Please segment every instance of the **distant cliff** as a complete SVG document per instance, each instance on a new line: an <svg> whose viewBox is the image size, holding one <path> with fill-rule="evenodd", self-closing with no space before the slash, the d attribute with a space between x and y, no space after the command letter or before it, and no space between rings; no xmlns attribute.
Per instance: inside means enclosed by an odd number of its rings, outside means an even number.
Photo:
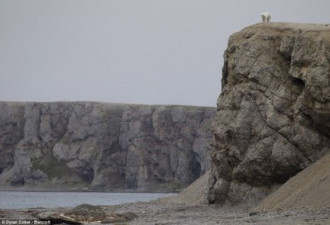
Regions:
<svg viewBox="0 0 330 225"><path fill-rule="evenodd" d="M212 134L210 127L215 114L215 108L180 106L161 106L110 104L93 102L19 103L0 102L0 188L5 189L76 190L120 190L127 189L141 191L171 191L179 189L190 183L208 170L210 166L209 151Z"/></svg>
<svg viewBox="0 0 330 225"><path fill-rule="evenodd" d="M257 24L244 29L230 37L227 49L224 55L225 60L223 69L222 86L222 92L218 98L217 109L214 125L214 147L211 154L212 166L209 183L208 199L210 203L229 204L246 203L260 199L270 192L271 188L284 182L319 158L330 150L330 26L324 25L275 23L268 24Z"/></svg>

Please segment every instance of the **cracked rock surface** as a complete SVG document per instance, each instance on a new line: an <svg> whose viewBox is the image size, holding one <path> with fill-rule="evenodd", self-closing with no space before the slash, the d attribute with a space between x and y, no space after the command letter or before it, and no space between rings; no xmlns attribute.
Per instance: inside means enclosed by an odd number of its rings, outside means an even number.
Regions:
<svg viewBox="0 0 330 225"><path fill-rule="evenodd" d="M278 185L283 183L329 151L330 145L330 28L326 25L275 23L268 24L257 24L244 29L230 37L227 49L224 55L225 60L223 69L222 90L217 103L217 112L213 128L214 136L213 150L211 154L212 166L208 187L208 199L210 203L225 204L252 203L262 198Z"/></svg>
<svg viewBox="0 0 330 225"><path fill-rule="evenodd" d="M18 103L0 102L0 188L5 189L10 188L40 190L91 190L106 191L130 189L140 191L174 191L182 188L190 183L206 172L210 167L209 150L212 137L211 126L215 113L215 108L184 106L161 106L110 104L93 102Z"/></svg>

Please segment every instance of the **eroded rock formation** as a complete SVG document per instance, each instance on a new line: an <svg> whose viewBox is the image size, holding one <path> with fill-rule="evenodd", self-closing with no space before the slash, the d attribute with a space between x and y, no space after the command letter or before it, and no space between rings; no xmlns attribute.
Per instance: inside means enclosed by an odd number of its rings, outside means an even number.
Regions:
<svg viewBox="0 0 330 225"><path fill-rule="evenodd" d="M273 23L254 25L230 36L228 47L224 55L225 60L223 69L222 90L217 103L217 113L214 125L214 147L211 154L212 168L209 183L208 201L212 203L247 203L264 197L274 185L281 184L319 158L330 149L330 27L323 25Z"/></svg>
<svg viewBox="0 0 330 225"><path fill-rule="evenodd" d="M13 187L64 190L86 189L93 190L116 190L131 189L143 191L173 191L190 183L209 169L210 163L208 151L212 134L210 129L215 113L215 108L180 106L155 106L110 104L90 102L62 103L16 103L0 102L0 186L4 188Z"/></svg>

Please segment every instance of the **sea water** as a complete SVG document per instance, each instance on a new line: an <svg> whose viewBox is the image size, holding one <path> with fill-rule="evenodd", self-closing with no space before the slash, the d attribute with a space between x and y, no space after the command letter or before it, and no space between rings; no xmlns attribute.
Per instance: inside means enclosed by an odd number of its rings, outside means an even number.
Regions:
<svg viewBox="0 0 330 225"><path fill-rule="evenodd" d="M117 193L95 192L32 192L10 191L0 191L0 208L14 209L21 208L32 208L43 207L47 208L58 207L74 207L80 204L103 205L114 205L142 201L148 201L155 200L159 198L166 197L174 195L170 193Z"/></svg>

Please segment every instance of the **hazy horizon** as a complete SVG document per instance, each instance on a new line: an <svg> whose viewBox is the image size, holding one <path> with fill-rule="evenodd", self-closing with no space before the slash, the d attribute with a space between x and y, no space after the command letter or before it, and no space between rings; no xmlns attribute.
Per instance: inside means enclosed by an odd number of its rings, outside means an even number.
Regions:
<svg viewBox="0 0 330 225"><path fill-rule="evenodd" d="M103 0L94 1L86 0L59 0L55 1L35 0L1 0L0 5L0 101L33 101L38 102L61 101L92 101L116 103L138 104L215 106L217 98L220 92L223 55L229 36L247 26L261 22L260 12L269 11L272 15L272 22L329 23L330 15L327 11L330 7L330 1L318 0L311 3L307 0L277 1L248 1L240 0L227 2L215 0L169 0L165 1L149 0L130 1L120 0L107 1Z"/></svg>

